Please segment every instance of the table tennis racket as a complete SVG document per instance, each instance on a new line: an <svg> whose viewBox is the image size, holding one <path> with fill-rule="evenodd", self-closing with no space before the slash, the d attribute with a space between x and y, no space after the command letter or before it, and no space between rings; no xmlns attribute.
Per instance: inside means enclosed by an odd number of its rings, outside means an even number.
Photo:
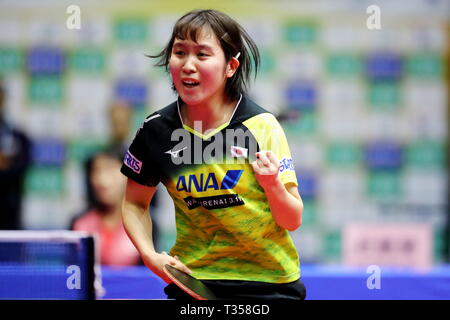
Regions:
<svg viewBox="0 0 450 320"><path fill-rule="evenodd" d="M217 299L215 295L201 280L197 279L190 275L168 264L166 264L163 269L166 275L181 289L188 294L194 298L198 300L215 300Z"/></svg>

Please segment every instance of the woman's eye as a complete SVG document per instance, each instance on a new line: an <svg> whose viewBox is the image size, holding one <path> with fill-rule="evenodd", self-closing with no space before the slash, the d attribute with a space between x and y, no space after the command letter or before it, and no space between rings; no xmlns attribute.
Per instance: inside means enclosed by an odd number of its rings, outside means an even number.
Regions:
<svg viewBox="0 0 450 320"><path fill-rule="evenodd" d="M209 56L205 53L202 52L198 53L198 56L204 57Z"/></svg>
<svg viewBox="0 0 450 320"><path fill-rule="evenodd" d="M178 55L182 55L185 53L182 51L175 51L175 54Z"/></svg>

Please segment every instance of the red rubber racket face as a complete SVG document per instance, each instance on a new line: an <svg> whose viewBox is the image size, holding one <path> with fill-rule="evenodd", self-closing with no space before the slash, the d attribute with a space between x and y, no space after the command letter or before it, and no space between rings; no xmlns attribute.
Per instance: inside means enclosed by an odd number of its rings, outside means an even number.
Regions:
<svg viewBox="0 0 450 320"><path fill-rule="evenodd" d="M215 300L216 298L213 292L209 289L199 280L182 271L181 271L170 265L166 264L163 269L166 275L181 289L197 300Z"/></svg>

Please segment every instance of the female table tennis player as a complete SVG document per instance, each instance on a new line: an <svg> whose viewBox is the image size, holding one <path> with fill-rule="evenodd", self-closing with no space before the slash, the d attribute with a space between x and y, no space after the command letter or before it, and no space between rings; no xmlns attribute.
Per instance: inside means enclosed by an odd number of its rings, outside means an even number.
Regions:
<svg viewBox="0 0 450 320"><path fill-rule="evenodd" d="M163 265L169 264L203 281L219 298L234 299L289 299L300 300L305 298L305 288L300 278L299 256L289 233L301 226L303 206L287 141L281 126L273 115L248 98L246 92L253 68L257 71L260 61L258 48L243 28L234 20L225 14L214 10L196 10L185 14L176 22L169 42L160 54L150 57L159 59L158 66L163 66L170 75L178 97L176 101L147 117L135 137L126 154L121 170L128 178L123 207L123 220L125 228L147 267L169 284L171 280L163 273ZM176 214L176 242L168 255L155 251L152 241L152 222L147 209L159 182L164 184L173 200ZM187 295L172 283L165 288L168 298L181 299Z"/></svg>

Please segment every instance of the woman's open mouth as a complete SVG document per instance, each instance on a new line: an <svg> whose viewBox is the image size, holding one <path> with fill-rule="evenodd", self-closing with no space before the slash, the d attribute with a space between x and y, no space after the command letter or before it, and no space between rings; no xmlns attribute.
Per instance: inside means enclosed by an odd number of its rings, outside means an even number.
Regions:
<svg viewBox="0 0 450 320"><path fill-rule="evenodd" d="M193 88L199 85L201 83L194 81L182 81L183 86L185 86L187 88Z"/></svg>

